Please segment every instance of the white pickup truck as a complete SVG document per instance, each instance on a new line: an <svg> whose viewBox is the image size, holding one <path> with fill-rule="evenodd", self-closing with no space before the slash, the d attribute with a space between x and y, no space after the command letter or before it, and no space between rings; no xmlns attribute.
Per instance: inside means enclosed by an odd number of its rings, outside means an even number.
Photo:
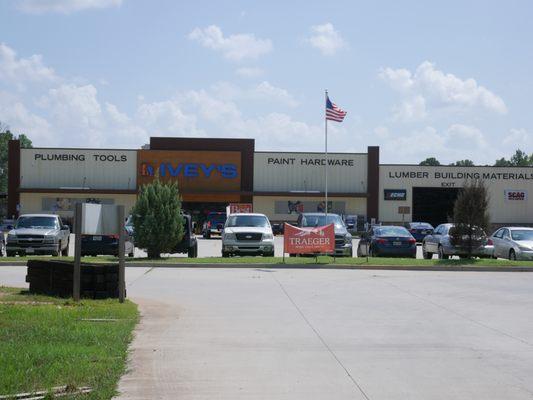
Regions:
<svg viewBox="0 0 533 400"><path fill-rule="evenodd" d="M62 223L61 219L58 215L46 214L24 214L18 218L13 229L8 232L6 244L6 254L8 257L17 255L50 254L54 256L62 255L67 256L68 252L70 232L70 228Z"/></svg>

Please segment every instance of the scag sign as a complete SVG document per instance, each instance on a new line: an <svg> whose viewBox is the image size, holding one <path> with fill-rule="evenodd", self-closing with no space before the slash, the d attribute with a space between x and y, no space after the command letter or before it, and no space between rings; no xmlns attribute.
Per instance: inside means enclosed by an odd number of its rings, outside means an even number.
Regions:
<svg viewBox="0 0 533 400"><path fill-rule="evenodd" d="M291 254L334 253L335 249L335 240L334 225L330 224L326 226L314 228L301 228L295 227L289 224L285 223L284 232L284 252Z"/></svg>
<svg viewBox="0 0 533 400"><path fill-rule="evenodd" d="M239 191L241 186L241 153L237 151L174 151L152 150L140 150L138 154L138 181L140 185L152 182L156 177L163 182L177 181L181 192L208 192Z"/></svg>
<svg viewBox="0 0 533 400"><path fill-rule="evenodd" d="M505 200L508 201L523 201L527 200L527 191L523 190L505 190Z"/></svg>

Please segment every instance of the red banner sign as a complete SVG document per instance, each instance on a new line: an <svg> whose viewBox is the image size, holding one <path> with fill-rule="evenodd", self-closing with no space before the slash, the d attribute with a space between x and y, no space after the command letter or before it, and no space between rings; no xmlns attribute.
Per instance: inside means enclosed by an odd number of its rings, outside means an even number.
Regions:
<svg viewBox="0 0 533 400"><path fill-rule="evenodd" d="M253 211L253 205L250 203L230 203L229 206L230 210L230 214L239 213L252 213Z"/></svg>
<svg viewBox="0 0 533 400"><path fill-rule="evenodd" d="M284 252L291 254L329 253L334 253L335 249L335 240L334 225L330 224L326 226L314 228L301 228L295 227L289 224L285 223L284 232Z"/></svg>

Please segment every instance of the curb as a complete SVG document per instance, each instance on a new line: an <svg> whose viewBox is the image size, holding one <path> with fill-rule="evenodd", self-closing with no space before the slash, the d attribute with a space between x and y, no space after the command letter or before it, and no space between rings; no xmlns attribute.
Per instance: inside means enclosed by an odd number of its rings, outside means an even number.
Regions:
<svg viewBox="0 0 533 400"><path fill-rule="evenodd" d="M436 266L426 266L404 265L400 266L388 265L364 265L342 264L280 264L256 263L252 264L240 263L145 263L132 263L126 262L126 267L133 268L179 268L184 269L188 268L221 269L255 269L259 268L268 269L287 269L340 270L378 270L401 271L447 271L458 272L462 271L467 272L533 272L533 267L523 266L470 266L466 265ZM16 261L12 262L0 261L0 267L5 266L26 266L26 261Z"/></svg>

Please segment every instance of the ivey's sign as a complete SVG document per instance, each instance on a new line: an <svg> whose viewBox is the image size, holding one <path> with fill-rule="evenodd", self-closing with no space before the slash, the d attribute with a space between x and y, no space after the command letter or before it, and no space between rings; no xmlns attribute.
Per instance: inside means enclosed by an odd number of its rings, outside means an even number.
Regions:
<svg viewBox="0 0 533 400"><path fill-rule="evenodd" d="M138 156L138 181L140 185L149 183L156 177L163 181L178 181L180 190L204 191L233 191L240 190L241 176L241 153L236 151L176 151L140 150Z"/></svg>

